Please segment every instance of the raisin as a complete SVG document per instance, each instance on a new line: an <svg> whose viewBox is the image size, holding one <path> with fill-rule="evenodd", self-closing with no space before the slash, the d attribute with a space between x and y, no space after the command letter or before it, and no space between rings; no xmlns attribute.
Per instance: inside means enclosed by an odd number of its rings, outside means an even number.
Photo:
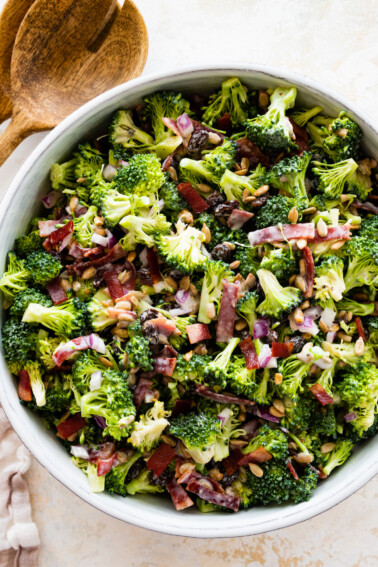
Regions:
<svg viewBox="0 0 378 567"><path fill-rule="evenodd" d="M188 145L188 149L187 147L189 153L195 153L201 151L202 148L207 144L209 136L208 132L205 130L197 130L199 131L194 131L190 138Z"/></svg>
<svg viewBox="0 0 378 567"><path fill-rule="evenodd" d="M270 329L267 336L266 335L265 339L270 347L271 346L273 342L278 342L278 340L279 336L277 331L275 330Z"/></svg>
<svg viewBox="0 0 378 567"><path fill-rule="evenodd" d="M160 314L159 313L157 310L153 308L149 308L141 314L140 319L141 324L143 325L146 321L148 321L152 319L158 318Z"/></svg>
<svg viewBox="0 0 378 567"><path fill-rule="evenodd" d="M220 261L218 260L223 261L227 263L231 260L233 252L233 250L227 245L223 243L221 243L214 247L211 253L211 257L213 260Z"/></svg>
<svg viewBox="0 0 378 567"><path fill-rule="evenodd" d="M149 341L152 345L157 345L159 342L159 332L156 326L152 324L147 321L143 326L143 334Z"/></svg>
<svg viewBox="0 0 378 567"><path fill-rule="evenodd" d="M297 353L301 352L302 349L306 342L306 341L303 337L299 336L293 336L287 341L285 342L289 342L293 343L293 353Z"/></svg>
<svg viewBox="0 0 378 567"><path fill-rule="evenodd" d="M138 276L140 280L142 285L148 285L152 286L153 282L149 268L145 267L147 268L141 268L141 269L137 271L137 276Z"/></svg>
<svg viewBox="0 0 378 567"><path fill-rule="evenodd" d="M131 467L128 473L126 478L126 482L129 482L133 480L144 470L145 464L144 459L140 457Z"/></svg>
<svg viewBox="0 0 378 567"><path fill-rule="evenodd" d="M214 207L220 204L225 202L225 197L219 192L215 191L208 196L206 200L207 204L211 205L210 206L210 207Z"/></svg>
<svg viewBox="0 0 378 567"><path fill-rule="evenodd" d="M239 204L237 200L230 200L232 201L227 201L223 203L219 204L215 206L213 212L215 217L224 216L229 216L232 212L234 209L238 209L239 208Z"/></svg>
<svg viewBox="0 0 378 567"><path fill-rule="evenodd" d="M180 281L185 275L184 273L177 269L173 269L169 272L168 276L172 278L177 281Z"/></svg>

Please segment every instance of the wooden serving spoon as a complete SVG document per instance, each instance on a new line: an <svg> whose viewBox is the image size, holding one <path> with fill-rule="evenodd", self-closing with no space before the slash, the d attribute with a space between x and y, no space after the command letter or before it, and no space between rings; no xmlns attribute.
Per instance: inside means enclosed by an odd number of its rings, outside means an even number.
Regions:
<svg viewBox="0 0 378 567"><path fill-rule="evenodd" d="M10 117L12 112L11 89L11 81L10 76L11 60L13 47L19 27L24 17L35 0L8 0L3 9L0 16L0 108L0 122Z"/></svg>
<svg viewBox="0 0 378 567"><path fill-rule="evenodd" d="M31 133L53 128L64 118L84 103L108 89L137 76L142 72L148 52L148 37L143 19L131 0L126 0L119 14L115 12L116 0L60 0L56 3L49 0L36 0L25 17L19 29L13 51L11 67L11 77L13 109L11 122L0 138L0 166L20 142ZM100 29L97 22L102 22Z"/></svg>

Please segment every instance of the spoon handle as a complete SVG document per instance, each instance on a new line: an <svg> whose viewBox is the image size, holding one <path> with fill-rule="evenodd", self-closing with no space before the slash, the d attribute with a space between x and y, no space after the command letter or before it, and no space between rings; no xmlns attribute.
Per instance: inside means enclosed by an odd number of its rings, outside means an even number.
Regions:
<svg viewBox="0 0 378 567"><path fill-rule="evenodd" d="M5 131L0 136L0 166L2 165L14 150L21 142L25 138L30 134L45 129L39 126L29 118L19 112L13 115L9 124Z"/></svg>

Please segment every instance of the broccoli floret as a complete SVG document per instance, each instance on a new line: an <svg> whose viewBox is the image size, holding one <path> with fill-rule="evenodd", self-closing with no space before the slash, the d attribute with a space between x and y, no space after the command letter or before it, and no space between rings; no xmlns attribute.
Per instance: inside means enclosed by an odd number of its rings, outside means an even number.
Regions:
<svg viewBox="0 0 378 567"><path fill-rule="evenodd" d="M249 291L244 294L243 297L238 300L237 305L237 310L238 314L246 320L248 324L250 335L253 335L253 329L257 318L256 311L257 303L259 299L259 295L257 291Z"/></svg>
<svg viewBox="0 0 378 567"><path fill-rule="evenodd" d="M269 315L274 317L277 319L281 317L283 313L291 311L297 307L301 301L301 293L297 288L291 287L282 287L272 272L264 269L259 269L257 274L261 286L265 294L265 299L257 308L257 312L263 315Z"/></svg>
<svg viewBox="0 0 378 567"><path fill-rule="evenodd" d="M198 383L203 383L205 379L205 374L207 366L211 360L209 356L205 356L195 354L188 360L182 355L178 355L176 365L172 378L176 380L185 384L190 381Z"/></svg>
<svg viewBox="0 0 378 567"><path fill-rule="evenodd" d="M347 178L347 189L348 193L355 195L361 200L365 200L367 199L372 188L372 180L370 176L362 173L356 169L352 175Z"/></svg>
<svg viewBox="0 0 378 567"><path fill-rule="evenodd" d="M359 235L363 237L369 237L374 240L378 237L378 216L376 215L369 218L366 218L362 220L360 231L359 230Z"/></svg>
<svg viewBox="0 0 378 567"><path fill-rule="evenodd" d="M108 302L109 297L104 291L104 289L99 289L95 295L93 296L88 304L88 310L90 323L94 331L98 332L101 331L107 327L115 324L116 321L108 315L107 307L103 305L103 302Z"/></svg>
<svg viewBox="0 0 378 567"><path fill-rule="evenodd" d="M323 349L331 355L351 365L355 365L358 360L357 356L355 353L355 343L348 343L332 344L325 341L321 345ZM374 350L371 345L365 342L365 349L362 359L363 357L364 362L375 362L376 360Z"/></svg>
<svg viewBox="0 0 378 567"><path fill-rule="evenodd" d="M128 195L133 195L153 197L165 181L164 173L162 172L160 162L155 154L134 155L129 161L128 165L118 170L117 174L113 180L116 187L121 193Z"/></svg>
<svg viewBox="0 0 378 567"><path fill-rule="evenodd" d="M267 182L277 189L285 192L285 194L291 197L299 196L307 199L307 193L305 183L306 172L312 156L311 152L305 152L301 155L298 155L280 160L269 172L267 175Z"/></svg>
<svg viewBox="0 0 378 567"><path fill-rule="evenodd" d="M31 253L25 261L25 266L30 273L34 283L37 285L45 286L50 281L59 275L63 267L58 259L44 251Z"/></svg>
<svg viewBox="0 0 378 567"><path fill-rule="evenodd" d="M8 265L6 270L0 280L0 289L3 293L5 298L11 303L15 298L17 294L28 287L28 282L31 276L30 272L24 260L18 258L13 252L9 252L8 259Z"/></svg>
<svg viewBox="0 0 378 567"><path fill-rule="evenodd" d="M356 158L360 141L362 136L362 133L358 125L348 117L345 111L339 113L339 117L335 119L329 124L328 129L330 133L323 141L323 147L326 152L334 161L338 161L349 158Z"/></svg>
<svg viewBox="0 0 378 567"><path fill-rule="evenodd" d="M94 233L94 226L93 222L97 214L97 207L93 206L90 206L85 214L79 217L74 219L74 231L75 239L82 247L87 248L93 246L92 240L91 240Z"/></svg>
<svg viewBox="0 0 378 567"><path fill-rule="evenodd" d="M296 504L301 502L308 501L311 497L318 484L318 474L316 470L312 467L308 465L300 477L298 481L293 482L291 491L290 495L290 499Z"/></svg>
<svg viewBox="0 0 378 567"><path fill-rule="evenodd" d="M287 283L287 282L291 275L295 274L297 270L297 262L292 250L279 249L274 249L267 255L262 258L260 266L263 269L268 270L274 273L276 277L280 282Z"/></svg>
<svg viewBox="0 0 378 567"><path fill-rule="evenodd" d="M117 440L128 437L136 414L136 410L132 400L132 394L129 387L126 374L118 372L114 370L107 370L102 372L102 380L100 388L86 393L81 399L81 413L83 417L89 417L93 415L104 417L106 421L106 427L104 430L104 435L109 434Z"/></svg>
<svg viewBox="0 0 378 567"><path fill-rule="evenodd" d="M146 413L140 416L138 421L134 423L134 427L128 440L133 446L143 453L151 450L156 447L163 432L169 424L169 421L165 418L169 417L171 412L165 410L163 402L156 401L153 407L149 409Z"/></svg>
<svg viewBox="0 0 378 567"><path fill-rule="evenodd" d="M164 211L167 210L173 213L177 213L186 208L187 204L182 198L180 194L177 189L177 187L174 183L170 181L166 181L160 189L159 193L159 197L164 200Z"/></svg>
<svg viewBox="0 0 378 567"><path fill-rule="evenodd" d="M187 344L188 338L186 327L189 325L194 324L196 321L195 317L191 316L186 317L175 317L174 321L176 325L176 329L182 334L176 336L172 334L169 338L169 341L173 348L179 350Z"/></svg>
<svg viewBox="0 0 378 567"><path fill-rule="evenodd" d="M151 249L154 245L154 237L169 233L171 226L164 215L155 212L155 213L147 217L143 217L132 215L128 215L121 220L120 223L121 227L128 231L125 237L122 238L120 242L122 246L125 250L134 250L138 244L143 244Z"/></svg>
<svg viewBox="0 0 378 567"><path fill-rule="evenodd" d="M303 392L303 381L307 376L311 363L305 364L294 354L280 361L279 367L279 371L283 376L281 384L276 388L283 396L287 396L290 398L294 398L297 402L297 396L298 392Z"/></svg>
<svg viewBox="0 0 378 567"><path fill-rule="evenodd" d="M335 414L335 410L333 405L329 405L322 407L319 411L319 405L315 399L311 415L311 417L308 429L314 434L322 435L333 438L336 438L337 432L337 423Z"/></svg>
<svg viewBox="0 0 378 567"><path fill-rule="evenodd" d="M194 461L201 464L206 464L215 456L215 442L217 437L221 431L221 422L217 417L210 413L199 412L201 413L191 412L185 415L181 414L176 418L172 420L170 428L170 434L180 439L184 444Z"/></svg>
<svg viewBox="0 0 378 567"><path fill-rule="evenodd" d="M92 201L101 211L106 223L106 225L112 228L116 226L122 218L129 214L134 214L137 212L148 214L148 208L152 205L154 200L148 196L124 195L112 187L115 187L109 183L106 187L97 186L93 192L91 197Z"/></svg>
<svg viewBox="0 0 378 567"><path fill-rule="evenodd" d="M316 383L321 385L328 394L332 397L332 392L333 380L336 370L336 366L338 362L338 358L334 358L332 362L328 368L323 369Z"/></svg>
<svg viewBox="0 0 378 567"><path fill-rule="evenodd" d="M164 487L159 485L150 483L151 477L151 471L146 470L139 474L136 478L129 482L126 486L126 492L131 495L139 494L156 493L164 492Z"/></svg>
<svg viewBox="0 0 378 567"><path fill-rule="evenodd" d="M263 470L263 476L259 478L247 470L247 479L245 483L246 487L250 489L250 499L248 503L249 506L267 505L273 503L282 503L290 499L291 493L295 482L289 471L285 462L279 461L273 459L259 465Z"/></svg>
<svg viewBox="0 0 378 567"><path fill-rule="evenodd" d="M102 168L105 163L100 151L94 148L87 142L78 146L78 150L75 154L76 160L75 168L74 172L76 180L80 180L80 183L94 182L92 180L99 178L101 175Z"/></svg>
<svg viewBox="0 0 378 567"><path fill-rule="evenodd" d="M220 90L212 94L209 98L208 105L202 108L203 112L202 121L211 126L217 122L224 114L229 114L231 122L234 126L244 123L250 113L250 107L248 99L248 93L247 89L238 78L230 78L223 82Z"/></svg>
<svg viewBox="0 0 378 567"><path fill-rule="evenodd" d="M234 243L244 243L249 245L247 240L246 233L241 230L237 231L232 230L226 226L222 225L217 218L213 214L206 212L202 212L195 220L195 225L201 230L204 224L209 228L211 235L211 241L210 246L213 247L221 243L227 242Z"/></svg>
<svg viewBox="0 0 378 567"><path fill-rule="evenodd" d="M35 252L39 251L43 249L42 242L43 244L43 239L39 235L39 230L31 231L28 235L21 236L16 239L15 246L15 252L18 257L25 259L31 254Z"/></svg>
<svg viewBox="0 0 378 567"><path fill-rule="evenodd" d="M50 178L51 184L53 189L57 190L61 190L65 188L70 188L74 189L76 186L76 178L75 169L77 161L75 158L61 164L56 163L52 165L50 172Z"/></svg>
<svg viewBox="0 0 378 567"><path fill-rule="evenodd" d="M113 117L109 132L109 139L113 149L117 150L119 146L135 151L149 151L154 142L153 138L134 124L131 110L117 110Z"/></svg>
<svg viewBox="0 0 378 567"><path fill-rule="evenodd" d="M48 307L35 303L30 303L27 308L21 321L31 323L38 323L52 330L58 335L65 337L70 337L81 336L84 332L87 326L87 315L86 304L82 303L76 298L55 306Z"/></svg>
<svg viewBox="0 0 378 567"><path fill-rule="evenodd" d="M378 401L378 370L375 365L363 363L359 363L354 367L348 366L343 376L343 380L337 384L337 390L342 400L348 404L348 410L357 414L357 418L350 423L351 427L362 437L365 432L373 425Z"/></svg>
<svg viewBox="0 0 378 567"><path fill-rule="evenodd" d="M319 190L325 194L326 198L331 199L336 199L342 194L346 182L350 176L354 173L358 166L352 158L331 164L314 161L314 165L313 172L319 176Z"/></svg>
<svg viewBox="0 0 378 567"><path fill-rule="evenodd" d="M33 327L14 318L10 318L5 323L2 330L2 344L6 360L10 363L25 363L35 352L37 340L37 335Z"/></svg>
<svg viewBox="0 0 378 567"><path fill-rule="evenodd" d="M318 414L314 412L314 408L318 409L318 402L312 398L301 396L292 401L290 398L285 398L285 416L281 422L283 426L293 431L307 431L310 427L313 417Z"/></svg>
<svg viewBox="0 0 378 567"><path fill-rule="evenodd" d="M239 395L243 395L248 397L252 397L255 390L256 390L255 375L256 374L255 370L247 370L246 364L244 356L232 356L228 369L227 386L233 392Z"/></svg>
<svg viewBox="0 0 378 567"><path fill-rule="evenodd" d="M182 270L185 273L191 273L196 270L203 269L207 262L207 258L201 251L202 245L206 237L201 231L191 226L186 226L180 219L176 224L176 235L161 236L156 238L156 244L159 252L167 263Z"/></svg>
<svg viewBox="0 0 378 567"><path fill-rule="evenodd" d="M66 410L69 405L72 398L72 391L70 387L70 382L64 376L60 377L57 375L53 375L46 385L46 402L43 406L43 411L52 414L59 414Z"/></svg>
<svg viewBox="0 0 378 567"><path fill-rule="evenodd" d="M372 239L372 237L367 229L367 233L352 238L347 245L345 251L349 258L347 270L344 280L347 292L356 287L366 285L375 287L378 283L378 248L376 239Z"/></svg>
<svg viewBox="0 0 378 567"><path fill-rule="evenodd" d="M242 452L246 455L254 451L260 447L264 448L271 454L273 458L283 460L288 457L288 445L287 436L279 429L271 429L266 423L258 430L258 434L251 440L247 446L243 448Z"/></svg>
<svg viewBox="0 0 378 567"><path fill-rule="evenodd" d="M55 351L63 340L61 337L50 337L46 331L41 329L38 333L37 342L37 356L42 364L46 369L50 370L56 367L56 364L52 358Z"/></svg>
<svg viewBox="0 0 378 567"><path fill-rule="evenodd" d="M42 376L41 367L38 361L32 360L34 361L29 360L24 365L23 369L27 371L29 375L31 388L35 399L36 404L39 408L46 405L46 389L43 380Z"/></svg>
<svg viewBox="0 0 378 567"><path fill-rule="evenodd" d="M377 345L378 343L378 317L368 317L364 322L368 330L369 334L369 340L372 344Z"/></svg>
<svg viewBox="0 0 378 567"><path fill-rule="evenodd" d="M234 165L238 147L237 143L231 140L226 140L224 143L205 155L203 160L195 160L187 158L182 159L180 163L180 172L186 181L190 182L193 186L197 186L197 184L202 183L204 179L213 184L218 184L226 169L231 169Z"/></svg>
<svg viewBox="0 0 378 567"><path fill-rule="evenodd" d="M344 310L348 312L351 311L354 316L366 316L371 315L374 311L375 307L374 302L368 303L360 303L351 299L345 297L345 298L338 302L337 307L337 311Z"/></svg>
<svg viewBox="0 0 378 567"><path fill-rule="evenodd" d="M270 382L270 371L266 366L263 370L260 382L257 383L256 379L257 386L253 394L253 400L262 405L267 405L270 403L272 396L272 391L270 387L269 388ZM260 349L257 345L256 350L259 355ZM254 341L256 346L260 341Z"/></svg>
<svg viewBox="0 0 378 567"><path fill-rule="evenodd" d="M342 259L336 256L323 256L320 264L316 268L316 276L314 281L315 295L315 299L319 299L321 301L327 301L330 297L337 302L341 300L345 291L345 286L343 274L344 263Z"/></svg>
<svg viewBox="0 0 378 567"><path fill-rule="evenodd" d="M86 394L90 389L90 382L92 374L96 372L102 372L108 370L108 367L100 361L98 355L90 351L86 351L79 354L74 363L72 370L72 382L74 386L81 395Z"/></svg>
<svg viewBox="0 0 378 567"><path fill-rule="evenodd" d="M208 382L219 389L224 389L227 383L228 368L232 354L236 347L240 341L240 338L232 337L226 347L211 360L206 369L206 377Z"/></svg>
<svg viewBox="0 0 378 567"><path fill-rule="evenodd" d="M249 176L241 176L227 169L222 176L219 182L220 189L225 193L227 200L237 200L243 209L244 208L243 195L246 188L252 195L258 188L264 184L265 178L265 168L259 164L256 169Z"/></svg>
<svg viewBox="0 0 378 567"><path fill-rule="evenodd" d="M118 465L112 468L110 472L106 475L105 482L105 487L107 491L113 494L118 494L122 496L127 496L128 493L126 488L127 478L129 472L132 466L140 459L142 455L138 452L134 452L128 460L127 462Z"/></svg>
<svg viewBox="0 0 378 567"><path fill-rule="evenodd" d="M149 341L143 335L140 321L137 321L128 327L129 335L129 340L126 347L126 351L128 355L128 365L132 368L138 367L147 372L153 370L154 364L154 360L149 345Z"/></svg>
<svg viewBox="0 0 378 567"><path fill-rule="evenodd" d="M52 302L50 298L45 294L33 288L28 288L18 293L10 309L10 315L16 317L22 318L23 314L30 303L38 303L44 306L48 307L52 306Z"/></svg>
<svg viewBox="0 0 378 567"><path fill-rule="evenodd" d="M284 113L294 106L297 92L296 87L286 88L277 87L273 93L270 100L270 105L266 114L258 116L245 122L247 136L260 147L261 150L271 153L278 153L282 151L288 152L292 149L298 148L293 141L294 137L293 128L288 117Z"/></svg>
<svg viewBox="0 0 378 567"><path fill-rule="evenodd" d="M105 487L105 475L99 476L97 474L97 465L92 463L89 461L76 457L72 457L72 461L87 477L90 488L93 493L100 493L104 491Z"/></svg>
<svg viewBox="0 0 378 567"><path fill-rule="evenodd" d="M245 279L249 273L256 274L256 273L260 266L261 259L258 255L258 247L253 247L247 246L236 246L235 255L235 259L240 262L238 270Z"/></svg>
<svg viewBox="0 0 378 567"><path fill-rule="evenodd" d="M281 224L285 224L289 223L288 216L291 210L296 207L299 214L307 205L301 201L278 194L271 196L265 204L259 209L255 219L256 224L256 228L260 229Z"/></svg>
<svg viewBox="0 0 378 567"><path fill-rule="evenodd" d="M190 104L179 92L178 94L171 91L156 92L144 98L145 105L143 109L143 117L148 119L151 123L154 134L156 144L159 144L165 140L174 136L173 132L163 123L162 118L168 117L171 119L175 120L183 114L190 114Z"/></svg>
<svg viewBox="0 0 378 567"><path fill-rule="evenodd" d="M290 116L291 119L302 128L306 126L307 122L324 110L321 106L316 106L310 109L301 109L293 112Z"/></svg>
<svg viewBox="0 0 378 567"><path fill-rule="evenodd" d="M326 464L322 468L323 473L329 476L334 469L339 466L343 465L350 455L352 451L353 444L350 440L339 438L336 442L336 447L329 453L325 456Z"/></svg>
<svg viewBox="0 0 378 567"><path fill-rule="evenodd" d="M198 316L198 321L206 324L210 323L216 312L222 293L223 287L222 283L224 279L232 276L232 273L227 265L222 262L208 262L206 265L201 294L200 305ZM209 312L211 305L213 313Z"/></svg>

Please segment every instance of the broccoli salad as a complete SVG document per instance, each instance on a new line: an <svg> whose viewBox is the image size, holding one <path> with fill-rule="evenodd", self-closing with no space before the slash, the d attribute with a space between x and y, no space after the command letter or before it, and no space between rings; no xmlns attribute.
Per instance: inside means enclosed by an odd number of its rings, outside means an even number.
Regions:
<svg viewBox="0 0 378 567"><path fill-rule="evenodd" d="M135 108L118 110L109 121L109 129L92 141L83 141L65 162L51 165L51 190L43 199L42 216L32 219L25 235L18 237L0 282L7 317L1 333L4 355L17 381L20 403L38 414L86 476L93 492L107 491L116 495L165 493L178 511L195 505L201 512L232 511L256 506L307 501L320 483L349 458L355 445L377 433L378 376L376 350L378 346L378 222L377 161L362 152L360 127L343 111L336 117L325 116L321 107L303 108L296 105L296 87L259 90L248 89L238 78L229 78L209 97L164 91L147 96Z"/></svg>

